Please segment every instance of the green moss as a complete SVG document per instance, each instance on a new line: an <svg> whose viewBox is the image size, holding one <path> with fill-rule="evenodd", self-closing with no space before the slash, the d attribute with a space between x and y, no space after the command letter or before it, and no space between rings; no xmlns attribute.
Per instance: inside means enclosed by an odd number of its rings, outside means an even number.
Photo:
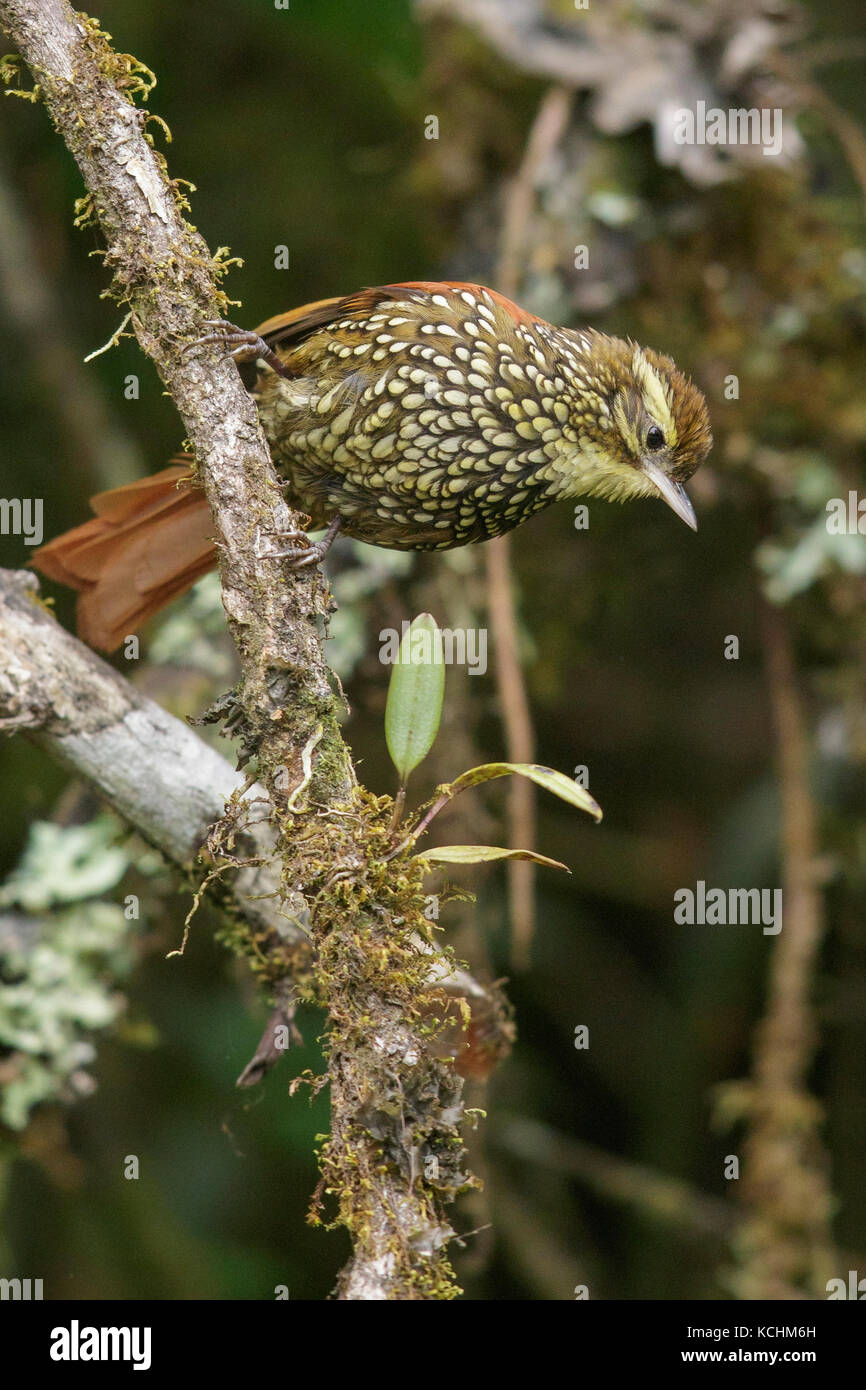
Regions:
<svg viewBox="0 0 866 1390"><path fill-rule="evenodd" d="M380 1200L382 1174L390 1174L400 1190L409 1186L424 1218L419 1238L396 1251L395 1297L453 1297L458 1292L444 1250L449 1235L444 1206L473 1181L463 1166L463 1146L458 1127L462 1114L462 1081L450 1060L435 1056L434 1042L452 1021L429 977L438 955L430 953L433 926L425 916L424 868L409 858L390 859L393 801L358 788L351 801L331 806L319 799L324 788L333 789L345 766L338 743L318 738L316 774L290 811L284 807L278 822L285 899L291 902L302 883L307 912L315 959L305 943L291 944L232 915L220 932L220 939L248 962L272 994L283 977L291 977L296 990L326 1008L330 1022L325 1044L333 1093L334 1133L323 1142L319 1154L321 1180L309 1219L318 1224L344 1227L361 1247L371 1238L371 1192ZM212 833L208 848L216 863L233 859L242 806L239 796L230 802L226 818ZM396 1056L379 1042L384 1033L406 1040L408 1028L419 1044L412 1057ZM438 1232L435 1249L423 1246L431 1231ZM449 951L437 959L453 964Z"/></svg>
<svg viewBox="0 0 866 1390"><path fill-rule="evenodd" d="M31 102L39 101L42 95L40 86L36 84L32 89L23 90L18 87L14 87L10 84L20 82L24 66L22 59L18 55L8 54L0 58L0 82L9 88L6 95L18 97Z"/></svg>

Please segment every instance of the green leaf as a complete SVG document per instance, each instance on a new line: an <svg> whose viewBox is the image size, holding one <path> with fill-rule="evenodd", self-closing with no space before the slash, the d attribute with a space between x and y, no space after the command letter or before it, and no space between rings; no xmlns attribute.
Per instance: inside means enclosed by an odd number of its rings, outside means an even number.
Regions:
<svg viewBox="0 0 866 1390"><path fill-rule="evenodd" d="M443 702L445 673L441 634L431 614L424 613L415 618L404 634L390 680L385 717L385 732L388 751L404 786L412 771L430 751L438 730Z"/></svg>
<svg viewBox="0 0 866 1390"><path fill-rule="evenodd" d="M536 784L545 788L561 799L589 814L598 822L602 819L602 810L588 792L562 773L542 765L499 762L482 765L467 771L450 784L449 790L451 795L455 795L461 791L510 774L525 776Z"/></svg>
<svg viewBox="0 0 866 1390"><path fill-rule="evenodd" d="M565 864L530 850L522 850L480 845L452 845L432 848L413 856L415 860L430 864L444 863L465 864L478 863L504 859L515 860L527 860L547 866L570 871Z"/></svg>

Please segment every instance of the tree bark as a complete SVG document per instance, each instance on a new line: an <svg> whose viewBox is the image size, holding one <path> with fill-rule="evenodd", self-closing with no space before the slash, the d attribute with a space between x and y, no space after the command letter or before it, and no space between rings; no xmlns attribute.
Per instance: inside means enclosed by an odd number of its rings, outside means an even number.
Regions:
<svg viewBox="0 0 866 1390"><path fill-rule="evenodd" d="M114 298L130 311L133 330L155 364L180 413L214 517L225 610L243 669L232 720L246 760L271 801L284 907L303 897L317 954L317 991L328 1006L332 1131L322 1155L322 1191L353 1238L354 1254L340 1281L340 1296L347 1299L446 1298L457 1292L443 1250L451 1233L442 1209L468 1178L461 1168L461 1082L449 1059L436 1056L429 1037L431 1015L444 1016L442 989L431 993L430 928L423 915L422 869L404 856L385 862L391 802L360 789L338 723L339 708L316 629L330 602L317 572L292 572L278 555L280 536L300 522L283 501L255 410L232 361L212 347L188 349L203 332L202 323L227 312L219 281L225 268L184 218L185 198L146 133L147 114L133 103L153 86L152 76L135 58L115 53L96 23L61 0L0 0L0 20L32 72L42 101L80 168L89 195L78 216L91 212L104 234ZM233 815L210 832L212 853L224 853L232 841ZM289 968L269 936L273 980ZM449 975L452 964L443 958L438 974Z"/></svg>

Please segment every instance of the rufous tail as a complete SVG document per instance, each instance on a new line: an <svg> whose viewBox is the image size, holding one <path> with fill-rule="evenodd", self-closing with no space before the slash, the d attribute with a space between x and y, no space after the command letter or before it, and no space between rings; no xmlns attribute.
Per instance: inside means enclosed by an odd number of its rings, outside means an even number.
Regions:
<svg viewBox="0 0 866 1390"><path fill-rule="evenodd" d="M32 562L43 574L78 590L77 621L79 635L92 646L113 651L146 620L186 590L216 564L211 513L202 492L190 484L191 460L182 457L156 475L102 493L91 500L96 517L35 551ZM349 312L366 311L383 300L397 298L405 288L441 288L428 282L411 282L305 304L270 319L255 330L274 348L287 353L324 325ZM523 313L511 304L515 317Z"/></svg>
<svg viewBox="0 0 866 1390"><path fill-rule="evenodd" d="M79 636L90 645L111 652L128 636L138 632L142 623L191 587L193 583L216 564L212 516L203 492L191 484L190 460L180 460L159 473L100 494L90 500L96 517L35 550L31 563L45 575L78 590L77 623Z"/></svg>

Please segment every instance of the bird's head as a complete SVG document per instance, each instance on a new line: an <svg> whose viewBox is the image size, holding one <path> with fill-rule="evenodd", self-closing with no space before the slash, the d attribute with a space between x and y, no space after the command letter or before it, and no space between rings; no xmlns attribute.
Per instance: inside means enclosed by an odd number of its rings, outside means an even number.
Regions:
<svg viewBox="0 0 866 1390"><path fill-rule="evenodd" d="M666 356L624 340L589 331L573 336L581 346L581 390L575 404L574 426L592 466L582 491L615 500L659 495L688 526L697 529L694 510L683 485L707 457L713 441L703 393Z"/></svg>

